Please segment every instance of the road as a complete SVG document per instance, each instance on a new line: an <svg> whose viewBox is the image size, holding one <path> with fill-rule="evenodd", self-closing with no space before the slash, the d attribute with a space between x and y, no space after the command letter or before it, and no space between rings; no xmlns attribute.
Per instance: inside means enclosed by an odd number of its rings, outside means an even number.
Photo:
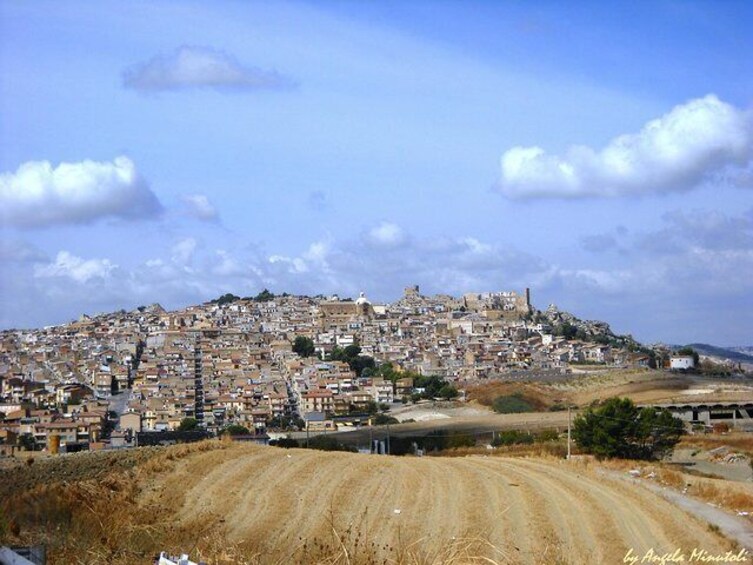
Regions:
<svg viewBox="0 0 753 565"><path fill-rule="evenodd" d="M718 527L725 536L753 552L753 528L748 521L732 515L725 511L682 494L669 488L614 472L604 472L608 475L643 487L655 493L686 511L705 521Z"/></svg>

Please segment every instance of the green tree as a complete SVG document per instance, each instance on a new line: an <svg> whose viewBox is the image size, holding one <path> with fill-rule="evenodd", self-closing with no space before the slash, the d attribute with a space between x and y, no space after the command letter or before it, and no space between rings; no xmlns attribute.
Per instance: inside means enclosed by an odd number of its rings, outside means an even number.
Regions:
<svg viewBox="0 0 753 565"><path fill-rule="evenodd" d="M571 340L575 338L578 331L577 327L568 322L565 322L555 327L554 331L554 335L563 337L567 340Z"/></svg>
<svg viewBox="0 0 753 565"><path fill-rule="evenodd" d="M193 431L198 429L198 421L194 418L190 417L186 417L181 421L177 431Z"/></svg>
<svg viewBox="0 0 753 565"><path fill-rule="evenodd" d="M305 358L314 355L315 348L314 343L312 339L304 336L297 336L294 341L292 350L300 356Z"/></svg>
<svg viewBox="0 0 753 565"><path fill-rule="evenodd" d="M222 435L226 434L231 436L242 435L250 435L249 429L244 426L237 424L231 424L222 430Z"/></svg>
<svg viewBox="0 0 753 565"><path fill-rule="evenodd" d="M36 443L34 437L31 433L25 433L21 435L17 438L18 445L27 451L34 451L36 448Z"/></svg>
<svg viewBox="0 0 753 565"><path fill-rule="evenodd" d="M363 372L368 369L372 369L376 366L375 361L372 357L363 355L359 355L349 361L349 367L355 372L358 377L362 376Z"/></svg>
<svg viewBox="0 0 753 565"><path fill-rule="evenodd" d="M240 297L235 295L231 293L227 293L210 302L220 305L228 304L240 299Z"/></svg>
<svg viewBox="0 0 753 565"><path fill-rule="evenodd" d="M439 397L440 397L446 400L450 400L457 397L459 394L457 389L452 385L446 382L440 389L438 393Z"/></svg>
<svg viewBox="0 0 753 565"><path fill-rule="evenodd" d="M265 302L270 301L275 299L275 295L266 288L254 297L254 301L259 302Z"/></svg>
<svg viewBox="0 0 753 565"><path fill-rule="evenodd" d="M651 407L639 408L628 398L612 398L600 407L590 409L575 419L573 430L573 438L583 450L600 458L610 458L615 457L637 459L650 459L662 456L672 449L678 441L684 430L683 422L666 411Z"/></svg>

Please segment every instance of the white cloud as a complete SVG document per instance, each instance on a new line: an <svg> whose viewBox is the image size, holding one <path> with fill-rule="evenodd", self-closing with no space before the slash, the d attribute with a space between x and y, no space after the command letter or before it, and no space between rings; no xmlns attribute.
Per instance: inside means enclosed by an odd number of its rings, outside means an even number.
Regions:
<svg viewBox="0 0 753 565"><path fill-rule="evenodd" d="M181 240L173 246L171 250L172 254L172 261L178 264L183 265L191 262L192 259L197 246L197 241L193 238L189 237Z"/></svg>
<svg viewBox="0 0 753 565"><path fill-rule="evenodd" d="M717 179L723 182L744 185L745 173L753 161L753 126L750 113L739 110L711 95L675 107L662 117L647 123L638 133L618 136L599 152L587 146L571 146L564 156L549 155L541 147L514 147L503 154L501 161L501 178L498 188L501 193L512 198L552 197L557 198L602 197L656 193L690 190L709 180Z"/></svg>
<svg viewBox="0 0 753 565"><path fill-rule="evenodd" d="M186 207L186 212L190 215L202 221L213 222L219 222L219 214L215 206L211 203L206 195L198 194L186 195L182 197L182 199Z"/></svg>
<svg viewBox="0 0 753 565"><path fill-rule="evenodd" d="M34 277L39 278L66 277L80 283L85 283L94 278L107 278L117 266L106 259L92 259L86 260L76 256L67 251L60 251L57 255L54 263L50 263L43 265L36 265L34 269Z"/></svg>
<svg viewBox="0 0 753 565"><path fill-rule="evenodd" d="M401 227L396 224L388 222L383 222L370 230L367 237L368 241L375 246L388 247L397 247L406 242L406 237L404 232Z"/></svg>
<svg viewBox="0 0 753 565"><path fill-rule="evenodd" d="M0 174L0 218L4 224L22 228L35 228L61 224L89 223L104 217L113 217L133 220L154 217L162 213L162 206L129 158L121 156L110 162L98 162L87 160L76 163L62 163L55 168L47 161L33 161L22 164L15 173Z"/></svg>
<svg viewBox="0 0 753 565"><path fill-rule="evenodd" d="M269 71L241 65L235 58L228 54L208 47L182 46L168 55L160 54L144 63L137 64L125 70L123 74L123 83L125 87L144 92L153 92L195 88L207 88L244 90L277 89L290 87L294 85L293 81L275 71Z"/></svg>

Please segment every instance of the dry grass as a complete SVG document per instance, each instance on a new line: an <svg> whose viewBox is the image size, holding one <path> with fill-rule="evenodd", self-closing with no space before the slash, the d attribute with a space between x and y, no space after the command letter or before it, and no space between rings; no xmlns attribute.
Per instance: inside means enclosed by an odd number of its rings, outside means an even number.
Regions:
<svg viewBox="0 0 753 565"><path fill-rule="evenodd" d="M536 385L524 383L512 383L500 381L492 381L467 388L467 393L469 400L474 400L484 406L491 406L496 398L500 396L506 396L518 394L532 405L537 411L545 411L556 402L555 398L549 393Z"/></svg>
<svg viewBox="0 0 753 565"><path fill-rule="evenodd" d="M721 479L700 476L678 470L676 466L671 467L664 463L652 463L622 460L605 460L594 464L600 467L623 472L627 472L631 470L639 470L642 480L649 480L682 492L687 495L730 511L735 512L744 511L753 512L753 485Z"/></svg>
<svg viewBox="0 0 753 565"><path fill-rule="evenodd" d="M567 453L567 446L565 441L551 441L541 443L512 445L508 446L501 446L493 449L489 449L484 446L466 447L455 448L434 452L429 452L426 456L435 457L463 457L475 455L502 457L534 457L564 459Z"/></svg>
<svg viewBox="0 0 753 565"><path fill-rule="evenodd" d="M605 521L599 495L588 488L588 484L601 485L589 457L574 459L571 465L558 462L564 453L553 453L562 443L526 445L494 450L495 455L530 457L514 461L473 458L463 461L420 460L273 449L209 441L157 450L136 468L118 469L104 477L39 484L0 501L7 524L14 522L16 531L0 528L0 543L47 543L50 563L145 563L161 550L176 553L184 552L212 564L312 563L365 565L374 564L420 565L478 563L512 565L524 561L537 564L582 564L585 550L582 524L587 521L596 532L606 523L614 524L592 548L604 555L617 555L624 532L620 528L621 516L643 517L638 499L626 494L623 505L608 512L612 518ZM555 500L577 475L581 516L578 520L548 512L544 500ZM501 518L500 503L508 504L512 492L523 505L510 511L508 527L493 532L485 526ZM674 520L673 508L656 501L657 529ZM293 533L280 544L274 541L286 527ZM478 451L458 449L454 456L475 455ZM705 533L686 526L692 540ZM463 502L452 514L444 511L457 501ZM403 508L399 521L393 516L393 508ZM356 497L342 494L359 485ZM253 489L267 477L267 489ZM523 560L517 546L529 551ZM490 496L476 491L482 484ZM648 544L653 533L643 533Z"/></svg>
<svg viewBox="0 0 753 565"><path fill-rule="evenodd" d="M713 433L705 434L701 433L692 435L685 435L677 447L690 447L706 449L712 449L723 446L728 446L735 450L749 453L753 453L753 434L744 432L731 432L727 433Z"/></svg>

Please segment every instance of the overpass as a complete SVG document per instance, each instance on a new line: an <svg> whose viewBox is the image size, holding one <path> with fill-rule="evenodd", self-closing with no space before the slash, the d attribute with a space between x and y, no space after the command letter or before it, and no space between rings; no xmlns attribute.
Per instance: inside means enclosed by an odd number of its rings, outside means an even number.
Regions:
<svg viewBox="0 0 753 565"><path fill-rule="evenodd" d="M711 425L715 423L727 423L733 425L753 425L753 401L740 401L736 402L711 402L656 404L645 405L669 410L674 415L688 423L701 423Z"/></svg>

